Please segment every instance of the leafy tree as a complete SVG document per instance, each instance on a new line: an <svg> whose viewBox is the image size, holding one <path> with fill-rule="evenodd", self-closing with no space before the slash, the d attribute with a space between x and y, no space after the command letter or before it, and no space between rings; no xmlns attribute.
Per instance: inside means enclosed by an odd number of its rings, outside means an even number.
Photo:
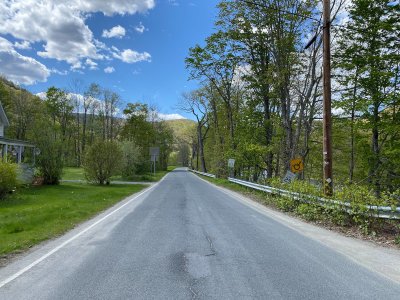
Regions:
<svg viewBox="0 0 400 300"><path fill-rule="evenodd" d="M134 176L137 172L138 166L140 167L141 162L140 161L141 154L140 152L140 148L136 146L134 142L130 141L123 141L125 142L121 142L121 147L123 155L122 171L122 175L127 178Z"/></svg>
<svg viewBox="0 0 400 300"><path fill-rule="evenodd" d="M40 130L39 135L35 138L36 147L40 149L40 153L36 159L36 167L38 168L39 174L43 179L43 183L50 185L55 185L59 184L62 174L64 164L63 155L64 148L62 143L58 140L54 140L52 136L53 132L48 130Z"/></svg>
<svg viewBox="0 0 400 300"><path fill-rule="evenodd" d="M207 80L216 93L219 95L224 104L229 131L230 146L233 150L236 147L234 138L235 134L235 109L237 106L235 94L238 90L238 83L235 79L236 73L239 67L239 59L237 51L239 50L236 44L225 32L220 30L206 39L206 46L202 47L198 45L189 49L189 56L185 59L186 67L190 72L190 78L193 79Z"/></svg>
<svg viewBox="0 0 400 300"><path fill-rule="evenodd" d="M337 104L351 113L353 122L357 111L363 121L359 124L371 133L371 145L370 152L366 154L366 159L370 160L369 181L374 185L375 195L380 196L384 172L383 166L388 157L383 156L390 140L398 138L400 125L398 108L399 102L398 90L399 86L399 63L400 57L398 37L399 27L399 13L400 5L388 0L354 0L350 8L349 13L350 20L342 33L341 48L338 54L341 60L340 66L346 71L342 81L347 86L352 86L349 97L345 92L344 102ZM352 126L352 135L354 130Z"/></svg>
<svg viewBox="0 0 400 300"><path fill-rule="evenodd" d="M111 141L99 141L96 142L88 148L85 154L84 165L85 177L89 182L93 182L101 185L110 183L110 178L118 173L121 169L123 155L122 151L120 147L117 142Z"/></svg>
<svg viewBox="0 0 400 300"><path fill-rule="evenodd" d="M186 112L193 114L195 116L197 123L196 129L197 137L197 147L196 151L200 158L202 172L207 172L205 157L204 152L204 141L210 127L206 127L208 120L208 103L206 98L204 92L200 90L196 90L189 93L183 93L180 105L180 109ZM198 170L198 163L197 168Z"/></svg>
<svg viewBox="0 0 400 300"><path fill-rule="evenodd" d="M39 174L43 179L44 184L54 185L59 184L59 180L61 179L64 162L64 157L65 149L64 144L59 137L60 128L53 123L48 117L46 109L35 124L33 140L36 146L40 151L36 159L36 167L38 168Z"/></svg>
<svg viewBox="0 0 400 300"><path fill-rule="evenodd" d="M62 142L65 142L67 138L67 132L72 120L73 105L71 99L67 96L66 92L58 88L54 87L50 87L46 94L45 104L53 122L53 127L58 128L61 135ZM57 138L57 136L54 137Z"/></svg>
<svg viewBox="0 0 400 300"><path fill-rule="evenodd" d="M100 87L97 83L92 83L84 94L83 106L82 139L82 152L85 153L87 141L88 117L90 109L95 107L95 104L100 94ZM91 123L93 123L93 118L94 112L90 119Z"/></svg>
<svg viewBox="0 0 400 300"><path fill-rule="evenodd" d="M125 123L121 131L121 136L123 140L133 142L140 150L140 158L136 165L136 169L139 174L147 172L150 170L150 162L149 147L160 147L159 168L166 170L165 169L167 168L169 155L172 149L173 137L171 129L167 127L163 121L159 120L155 111L146 104L140 103L129 103L123 112L126 117Z"/></svg>

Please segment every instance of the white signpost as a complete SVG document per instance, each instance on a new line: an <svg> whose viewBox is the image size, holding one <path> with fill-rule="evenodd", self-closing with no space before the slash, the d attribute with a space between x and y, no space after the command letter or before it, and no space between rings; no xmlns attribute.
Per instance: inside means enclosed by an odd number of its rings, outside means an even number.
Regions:
<svg viewBox="0 0 400 300"><path fill-rule="evenodd" d="M156 162L159 161L160 148L158 147L150 147L149 150L150 158L151 156L152 168L155 175L156 172Z"/></svg>
<svg viewBox="0 0 400 300"><path fill-rule="evenodd" d="M234 171L235 159L228 159L228 165L230 176L230 177L234 177Z"/></svg>
<svg viewBox="0 0 400 300"><path fill-rule="evenodd" d="M235 159L228 159L228 167L230 168L234 168L235 163Z"/></svg>

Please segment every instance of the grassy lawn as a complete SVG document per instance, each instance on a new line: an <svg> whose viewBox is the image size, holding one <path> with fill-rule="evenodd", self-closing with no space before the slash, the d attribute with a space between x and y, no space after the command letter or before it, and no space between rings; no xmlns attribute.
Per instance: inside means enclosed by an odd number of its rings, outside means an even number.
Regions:
<svg viewBox="0 0 400 300"><path fill-rule="evenodd" d="M63 174L62 179L65 180L84 180L84 170L83 168L73 167L65 167L63 170Z"/></svg>
<svg viewBox="0 0 400 300"><path fill-rule="evenodd" d="M206 180L219 186L224 187L231 190L248 195L251 194L256 194L264 196L270 197L270 195L263 192L251 189L247 187L243 186L233 183L226 179L220 178L213 178L193 173L194 174Z"/></svg>
<svg viewBox="0 0 400 300"><path fill-rule="evenodd" d="M169 166L167 170L168 171L157 171L155 175L152 173L147 173L128 178L125 178L121 176L114 176L110 179L113 181L123 181L146 182L154 182L158 181L165 175L169 172L176 168L175 166ZM83 168L73 167L66 167L65 169L64 167L62 179L65 180L84 180L84 172Z"/></svg>
<svg viewBox="0 0 400 300"><path fill-rule="evenodd" d="M36 244L48 239L58 236L72 228L83 221L90 218L126 197L143 189L146 186L140 185L122 185L100 186L81 184L64 184L57 186L48 186L24 188L19 189L18 192L0 201L0 257L11 253L25 250Z"/></svg>
<svg viewBox="0 0 400 300"><path fill-rule="evenodd" d="M168 173L176 168L175 166L168 166L167 170L166 171L162 170L160 171L156 171L156 174L150 173L150 172L145 174L139 175L137 175L128 179L120 177L112 177L112 180L119 180L123 181L130 180L128 181L148 182L154 182L158 181Z"/></svg>

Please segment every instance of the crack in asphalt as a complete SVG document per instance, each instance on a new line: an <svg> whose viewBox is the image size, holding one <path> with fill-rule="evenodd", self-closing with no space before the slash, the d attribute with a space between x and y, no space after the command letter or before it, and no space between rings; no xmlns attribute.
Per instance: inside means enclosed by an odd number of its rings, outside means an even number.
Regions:
<svg viewBox="0 0 400 300"><path fill-rule="evenodd" d="M192 294L192 298L190 299L196 299L198 296L198 294L194 291L192 287L194 286L196 282L195 282L189 286L189 289Z"/></svg>
<svg viewBox="0 0 400 300"><path fill-rule="evenodd" d="M203 233L204 235L209 244L210 251L211 251L210 253L205 255L206 256L213 256L217 254L216 249L215 251L214 245L211 238L207 232L202 225Z"/></svg>

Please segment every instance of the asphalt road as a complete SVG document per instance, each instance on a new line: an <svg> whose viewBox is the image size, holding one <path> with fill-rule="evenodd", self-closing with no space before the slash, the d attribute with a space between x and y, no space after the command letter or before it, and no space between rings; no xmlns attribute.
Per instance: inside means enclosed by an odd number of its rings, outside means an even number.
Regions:
<svg viewBox="0 0 400 300"><path fill-rule="evenodd" d="M83 233L80 227L59 241L55 241L31 254L20 261L0 270L0 299L208 299L400 299L400 286L357 264L335 251L260 213L186 171L176 170L149 191L123 204L116 212L98 217L97 221L88 224Z"/></svg>

